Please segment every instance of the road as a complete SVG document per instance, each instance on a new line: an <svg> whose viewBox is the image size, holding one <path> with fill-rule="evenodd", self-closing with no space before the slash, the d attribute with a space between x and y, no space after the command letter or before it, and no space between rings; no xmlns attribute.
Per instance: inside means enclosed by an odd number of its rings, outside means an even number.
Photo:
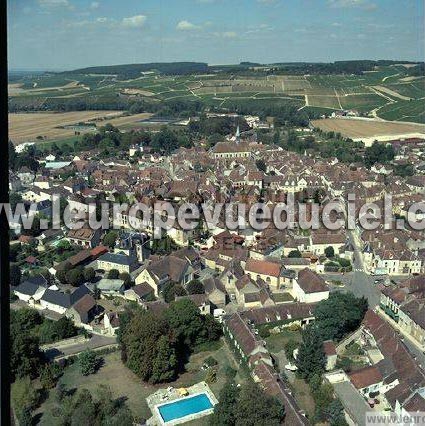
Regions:
<svg viewBox="0 0 425 426"><path fill-rule="evenodd" d="M47 358L52 359L60 357L67 356L76 355L87 349L98 349L112 345L117 343L116 337L105 336L97 335L92 335L89 341L80 342L70 345L68 345L47 350L45 354Z"/></svg>

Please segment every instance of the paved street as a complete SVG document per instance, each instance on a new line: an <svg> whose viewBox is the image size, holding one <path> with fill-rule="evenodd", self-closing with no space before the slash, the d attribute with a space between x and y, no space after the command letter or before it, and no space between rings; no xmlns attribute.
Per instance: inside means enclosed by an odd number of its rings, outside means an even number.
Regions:
<svg viewBox="0 0 425 426"><path fill-rule="evenodd" d="M79 342L72 345L68 345L61 347L54 348L49 350L45 353L48 358L53 359L58 357L74 355L78 354L83 351L87 349L96 349L109 346L117 343L116 337L105 336L97 335L93 335L89 341Z"/></svg>

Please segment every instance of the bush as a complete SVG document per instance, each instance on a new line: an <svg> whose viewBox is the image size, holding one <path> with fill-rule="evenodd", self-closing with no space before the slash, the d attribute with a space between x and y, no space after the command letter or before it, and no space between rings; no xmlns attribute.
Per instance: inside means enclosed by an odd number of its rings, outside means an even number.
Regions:
<svg viewBox="0 0 425 426"><path fill-rule="evenodd" d="M217 381L217 373L215 369L211 368L210 367L207 371L205 379L205 382L209 384L214 383Z"/></svg>
<svg viewBox="0 0 425 426"><path fill-rule="evenodd" d="M80 368L81 374L85 376L96 373L100 365L100 359L94 351L88 350L83 351L78 357L78 361Z"/></svg>
<svg viewBox="0 0 425 426"><path fill-rule="evenodd" d="M111 269L108 273L107 278L110 279L118 279L120 274L118 270L116 269Z"/></svg>
<svg viewBox="0 0 425 426"><path fill-rule="evenodd" d="M327 246L329 247L326 247L324 251L327 258L333 258L335 255L334 248L331 246Z"/></svg>
<svg viewBox="0 0 425 426"><path fill-rule="evenodd" d="M207 365L205 366L210 367L218 365L218 363L216 359L214 357L210 356L204 360L204 365Z"/></svg>

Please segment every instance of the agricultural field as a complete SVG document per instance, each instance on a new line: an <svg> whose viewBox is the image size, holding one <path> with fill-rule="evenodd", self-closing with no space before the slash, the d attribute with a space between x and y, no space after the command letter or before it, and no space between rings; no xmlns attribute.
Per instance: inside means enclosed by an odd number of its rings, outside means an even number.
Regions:
<svg viewBox="0 0 425 426"><path fill-rule="evenodd" d="M413 137L416 135L421 135L425 136L425 125L409 123L378 121L370 119L329 118L318 120L312 120L313 126L327 132L333 131L341 134L345 137L355 140L363 140L367 146L372 143L374 139L383 140L392 140L395 136L402 137Z"/></svg>
<svg viewBox="0 0 425 426"><path fill-rule="evenodd" d="M123 106L116 109L125 109L129 102L144 101L150 103L193 100L208 106L227 108L235 100L265 99L270 103L292 99L300 107L313 107L322 109L330 113L334 110L343 109L351 109L365 115L400 121L424 122L425 77L409 77L407 66L398 65L378 66L374 71L366 71L360 75L256 75L236 72L232 73L218 72L211 74L198 74L173 76L160 74L156 71L131 78L121 78L115 74L84 74L81 70L77 73L46 74L14 80L9 86L9 96L19 111L24 106L29 105L29 109L49 109L53 105L60 104L62 108L68 102L102 103L106 109L114 109L109 106L122 100ZM409 100L414 103L407 104Z"/></svg>
<svg viewBox="0 0 425 426"><path fill-rule="evenodd" d="M45 141L68 138L74 136L77 129L81 134L93 131L96 126L103 125L110 123L117 127L128 127L152 116L148 113L144 113L132 115L123 115L123 111L80 111L76 112L67 112L59 113L50 112L28 113L9 113L9 138L16 144L31 141ZM82 126L78 123L89 123L94 126Z"/></svg>

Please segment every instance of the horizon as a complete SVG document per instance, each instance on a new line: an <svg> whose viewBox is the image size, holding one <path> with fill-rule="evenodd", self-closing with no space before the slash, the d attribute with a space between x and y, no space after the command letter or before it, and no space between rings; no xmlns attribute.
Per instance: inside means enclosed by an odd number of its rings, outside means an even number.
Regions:
<svg viewBox="0 0 425 426"><path fill-rule="evenodd" d="M375 59L363 58L361 59L348 59L344 60L318 61L311 62L309 61L295 61L281 62L277 61L265 63L252 60L243 60L239 62L219 63L206 63L209 67L217 67L221 66L238 65L242 63L250 63L257 64L261 66L269 66L279 64L300 64L304 63L309 64L323 64L341 62L371 61L393 61L401 64L406 63L414 63L418 64L425 61L418 61L406 59L393 59L387 58ZM33 68L9 68L7 73L20 72L34 72L41 73L41 72L48 73L48 72L55 73L68 72L86 68L107 67L150 64L154 62L135 62L133 63L115 63L100 65L92 65L76 68L37 69ZM170 63L186 62L203 63L202 61L186 61L164 61L156 62L161 64Z"/></svg>
<svg viewBox="0 0 425 426"><path fill-rule="evenodd" d="M264 64L298 62L322 63L369 58L373 60L394 56L394 52L399 52L409 61L422 62L425 58L423 42L424 26L424 8L421 0L409 0L403 3L393 0L323 0L312 3L308 0L295 1L267 0L234 1L230 3L219 0L186 0L170 4L166 1L148 0L141 5L134 0L127 1L118 8L111 0L92 1L76 0L8 0L9 68L21 70L65 71L87 67L156 62L172 62L193 61L221 65L238 64L245 58L257 58L256 62Z"/></svg>

